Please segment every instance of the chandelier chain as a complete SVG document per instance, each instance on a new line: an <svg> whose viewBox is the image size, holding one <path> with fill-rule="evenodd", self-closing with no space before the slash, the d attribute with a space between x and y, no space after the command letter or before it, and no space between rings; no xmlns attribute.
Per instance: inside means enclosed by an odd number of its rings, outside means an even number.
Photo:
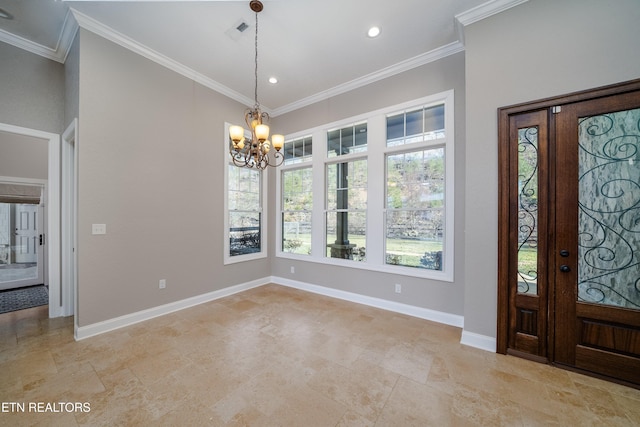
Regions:
<svg viewBox="0 0 640 427"><path fill-rule="evenodd" d="M258 94L258 12L255 13L256 18L255 39L255 86L254 93L255 103L255 107L258 108L259 107Z"/></svg>

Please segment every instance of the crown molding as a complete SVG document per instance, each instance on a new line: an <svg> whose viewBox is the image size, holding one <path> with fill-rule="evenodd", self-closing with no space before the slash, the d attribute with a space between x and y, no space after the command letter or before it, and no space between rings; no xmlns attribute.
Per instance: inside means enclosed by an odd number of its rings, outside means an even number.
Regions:
<svg viewBox="0 0 640 427"><path fill-rule="evenodd" d="M58 44L61 55L61 64L65 62L79 28L79 26L77 22L74 18L70 10L68 10L66 15L61 32L59 37Z"/></svg>
<svg viewBox="0 0 640 427"><path fill-rule="evenodd" d="M359 88L378 81L444 58L451 55L464 51L464 46L458 41L449 44L390 66L316 94L272 110L270 114L273 117L287 113L330 98Z"/></svg>
<svg viewBox="0 0 640 427"><path fill-rule="evenodd" d="M529 0L491 0L487 2L459 14L455 16L455 19L460 22L464 26L466 26L487 18L491 16L519 5L528 1Z"/></svg>
<svg viewBox="0 0 640 427"><path fill-rule="evenodd" d="M254 105L254 100L229 88L210 78L154 50L146 46L102 23L80 12L73 8L70 9L80 27L104 38L169 69L228 97L248 105ZM270 111L262 106L263 111L270 113Z"/></svg>
<svg viewBox="0 0 640 427"><path fill-rule="evenodd" d="M459 40L385 68L275 109L270 109L262 104L262 109L273 117L287 113L330 98L356 89L381 80L464 51L464 27L521 4L529 0L491 0L483 4L455 16L455 21L458 33ZM247 105L253 105L254 100L229 88L214 80L142 44L104 24L74 9L70 8L79 26L180 74L206 87ZM83 0L64 0L70 3Z"/></svg>
<svg viewBox="0 0 640 427"><path fill-rule="evenodd" d="M529 0L491 0L487 2L459 14L454 17L459 40L464 44L464 27L519 5L528 1Z"/></svg>
<svg viewBox="0 0 640 427"><path fill-rule="evenodd" d="M32 41L0 29L0 41L1 41L27 51L54 61L64 64L74 38L78 29L78 25L68 10L65 18L55 49Z"/></svg>

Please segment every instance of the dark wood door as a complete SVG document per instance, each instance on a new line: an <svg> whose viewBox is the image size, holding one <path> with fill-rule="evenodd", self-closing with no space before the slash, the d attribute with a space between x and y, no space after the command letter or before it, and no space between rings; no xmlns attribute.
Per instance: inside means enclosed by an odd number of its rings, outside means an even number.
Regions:
<svg viewBox="0 0 640 427"><path fill-rule="evenodd" d="M508 326L508 335L501 351L542 360L547 360L547 316L548 294L547 265L545 255L548 251L548 213L549 139L548 135L549 123L547 109L513 115L503 123L508 129L508 139L501 148L501 202L501 244L500 269L501 282L505 284L501 289L509 309L504 313L504 321Z"/></svg>
<svg viewBox="0 0 640 427"><path fill-rule="evenodd" d="M640 385L640 79L631 82L499 109L499 207L498 320L497 351L564 366Z"/></svg>
<svg viewBox="0 0 640 427"><path fill-rule="evenodd" d="M640 384L640 91L563 105L555 115L555 243L553 250L553 262L555 294L555 362Z"/></svg>

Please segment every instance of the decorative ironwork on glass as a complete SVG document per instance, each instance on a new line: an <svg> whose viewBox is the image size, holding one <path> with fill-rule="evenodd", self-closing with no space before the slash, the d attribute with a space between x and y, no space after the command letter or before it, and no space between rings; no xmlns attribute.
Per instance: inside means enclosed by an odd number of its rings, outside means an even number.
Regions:
<svg viewBox="0 0 640 427"><path fill-rule="evenodd" d="M579 301L636 309L640 308L640 109L635 109L579 119L579 236L578 297Z"/></svg>
<svg viewBox="0 0 640 427"><path fill-rule="evenodd" d="M518 129L518 240L517 263L518 293L537 294L538 264L538 231L537 227L538 217L538 127L533 127Z"/></svg>

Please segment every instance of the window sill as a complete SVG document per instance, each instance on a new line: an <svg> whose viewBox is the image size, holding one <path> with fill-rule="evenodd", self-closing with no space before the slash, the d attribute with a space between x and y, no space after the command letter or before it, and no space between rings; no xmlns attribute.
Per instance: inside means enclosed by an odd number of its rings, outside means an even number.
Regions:
<svg viewBox="0 0 640 427"><path fill-rule="evenodd" d="M421 278L446 282L453 282L453 275L452 271L439 271L400 266L388 265L377 265L372 263L338 259L339 258L320 258L309 255L292 254L285 252L278 252L276 255L277 258L288 259L300 261L334 266L339 267L344 267L396 275Z"/></svg>
<svg viewBox="0 0 640 427"><path fill-rule="evenodd" d="M231 257L227 255L224 260L224 265L226 265L249 261L260 259L267 258L267 252L261 252L257 253L243 255L239 255Z"/></svg>

